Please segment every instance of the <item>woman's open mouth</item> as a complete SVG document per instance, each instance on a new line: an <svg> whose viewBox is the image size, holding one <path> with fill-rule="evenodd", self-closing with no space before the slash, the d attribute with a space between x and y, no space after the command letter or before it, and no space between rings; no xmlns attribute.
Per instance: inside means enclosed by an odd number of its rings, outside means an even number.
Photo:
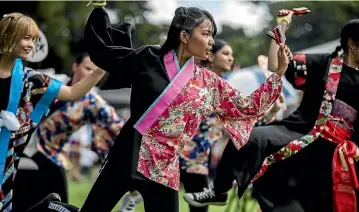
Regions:
<svg viewBox="0 0 359 212"><path fill-rule="evenodd" d="M27 54L31 53L32 49L26 49L23 51Z"/></svg>

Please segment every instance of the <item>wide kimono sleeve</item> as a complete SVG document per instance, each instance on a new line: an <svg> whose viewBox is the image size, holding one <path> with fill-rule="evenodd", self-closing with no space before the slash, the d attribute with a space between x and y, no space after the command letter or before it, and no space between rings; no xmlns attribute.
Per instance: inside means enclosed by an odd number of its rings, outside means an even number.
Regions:
<svg viewBox="0 0 359 212"><path fill-rule="evenodd" d="M23 100L26 102L30 101L33 109L30 115L30 119L37 124L41 121L44 116L48 113L50 105L52 104L56 97L60 89L63 84L59 81L39 72L32 70L26 71L29 76L28 81L25 85L24 89L28 89L29 91Z"/></svg>
<svg viewBox="0 0 359 212"><path fill-rule="evenodd" d="M134 20L125 20L124 22L119 24L113 28L111 28L112 40L115 46L121 46L129 48L133 48L132 41L132 36L134 36L135 32L135 23L132 21Z"/></svg>
<svg viewBox="0 0 359 212"><path fill-rule="evenodd" d="M109 17L105 10L101 8L94 9L90 15L85 28L84 39L86 47L92 61L99 67L110 73L110 76L107 81L103 84L102 89L115 89L131 87L134 74L133 73L136 69L136 50L133 50L130 36L133 27L131 23L124 23L116 29L111 28Z"/></svg>
<svg viewBox="0 0 359 212"><path fill-rule="evenodd" d="M324 60L328 55L324 54L313 54L295 53L293 56L293 60L291 60L285 74L286 79L292 84L294 88L301 90L304 90L308 77L314 76L311 72L315 71L318 67Z"/></svg>
<svg viewBox="0 0 359 212"><path fill-rule="evenodd" d="M282 90L282 82L280 77L275 72L257 89L251 95L247 96L234 89L224 80L218 77L217 84L217 91L214 92L213 99L214 112L217 116L231 137L233 142L237 149L241 148L247 141L251 131L257 119L265 114L271 106L278 98Z"/></svg>

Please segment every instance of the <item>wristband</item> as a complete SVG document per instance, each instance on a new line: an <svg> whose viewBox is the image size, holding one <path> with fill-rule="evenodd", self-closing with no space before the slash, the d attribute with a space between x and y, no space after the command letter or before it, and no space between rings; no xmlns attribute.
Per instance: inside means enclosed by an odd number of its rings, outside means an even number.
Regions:
<svg viewBox="0 0 359 212"><path fill-rule="evenodd" d="M106 4L106 1L90 1L87 5L87 6L92 5L94 7L102 7L106 6L107 2Z"/></svg>

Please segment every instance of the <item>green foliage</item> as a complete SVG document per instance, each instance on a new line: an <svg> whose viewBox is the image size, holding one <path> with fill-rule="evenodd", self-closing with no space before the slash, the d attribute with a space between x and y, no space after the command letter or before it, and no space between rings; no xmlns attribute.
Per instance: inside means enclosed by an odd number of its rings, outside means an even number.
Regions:
<svg viewBox="0 0 359 212"><path fill-rule="evenodd" d="M81 41L81 40L86 22L89 15L92 10L91 6L86 6L88 2L76 1L39 1L37 4L37 13L40 18L40 25L48 39L49 45L53 48L56 55L62 58L64 70L60 70L60 72L70 74L70 68L74 58L73 51L75 43ZM159 44L161 36L167 30L167 26L159 26L151 24L145 18L144 13L149 10L146 5L146 1L109 1L106 8L113 9L118 12L120 20L124 20L127 16L133 17L136 23L136 36L134 39L134 45L138 46L146 44Z"/></svg>
<svg viewBox="0 0 359 212"><path fill-rule="evenodd" d="M72 38L73 33L79 30L83 30L89 13L91 11L91 7L86 7L87 2L58 1L39 1L37 5L37 13L42 20L42 22L40 22L40 26L44 31L48 40L49 45L53 48L55 53L62 58L63 62L63 67L65 67L64 73L70 74L70 68L74 58L70 51Z"/></svg>
<svg viewBox="0 0 359 212"><path fill-rule="evenodd" d="M230 203L226 206L209 206L209 212L235 212L233 211L240 212L256 212L259 208L257 202L249 196L251 192L245 192L244 197L249 200L244 205L243 199L239 200L238 201L237 192L234 188L230 193ZM69 202L79 207L82 205L92 186L97 174L97 167L92 169L90 178L85 178L78 182L72 181L68 176L69 182L69 186L68 184L69 192ZM179 207L181 212L189 212L189 208L187 203L183 200L184 191L182 188L179 193ZM143 212L144 210L143 200L135 209L136 212ZM118 212L121 202L119 202L116 206L113 212ZM112 192L109 188L109 193ZM242 210L238 210L239 207ZM157 210L160 212L162 210Z"/></svg>

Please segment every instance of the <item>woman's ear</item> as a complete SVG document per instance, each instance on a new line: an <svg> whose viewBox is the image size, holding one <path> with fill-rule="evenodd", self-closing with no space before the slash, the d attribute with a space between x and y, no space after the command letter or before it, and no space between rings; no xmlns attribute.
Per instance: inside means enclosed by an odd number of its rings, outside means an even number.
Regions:
<svg viewBox="0 0 359 212"><path fill-rule="evenodd" d="M350 38L350 40L349 38L347 44L348 48L348 52L349 50L353 51L356 46L355 42Z"/></svg>
<svg viewBox="0 0 359 212"><path fill-rule="evenodd" d="M188 43L188 35L183 29L180 34L180 36L181 42L187 45Z"/></svg>

